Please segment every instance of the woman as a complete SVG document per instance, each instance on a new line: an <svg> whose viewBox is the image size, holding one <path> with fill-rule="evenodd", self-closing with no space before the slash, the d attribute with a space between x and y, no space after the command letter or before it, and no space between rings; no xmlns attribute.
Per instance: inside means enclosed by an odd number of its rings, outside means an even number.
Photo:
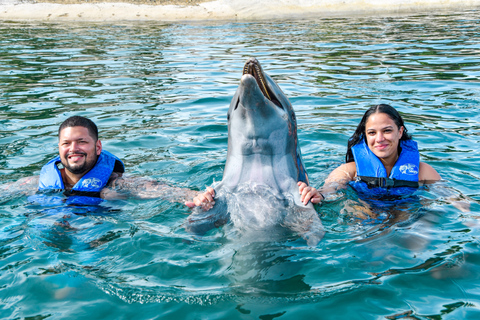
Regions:
<svg viewBox="0 0 480 320"><path fill-rule="evenodd" d="M314 203L319 203L324 200L326 196L333 193L349 184L358 192L361 197L378 199L404 196L413 193L421 184L434 182L441 179L440 175L430 165L419 161L419 155L416 143L407 132L400 114L391 105L381 104L370 108L365 113L354 134L349 140L345 163L331 172L325 181L324 186L319 190L308 186L302 182L298 183L302 201L306 204L310 201Z"/></svg>

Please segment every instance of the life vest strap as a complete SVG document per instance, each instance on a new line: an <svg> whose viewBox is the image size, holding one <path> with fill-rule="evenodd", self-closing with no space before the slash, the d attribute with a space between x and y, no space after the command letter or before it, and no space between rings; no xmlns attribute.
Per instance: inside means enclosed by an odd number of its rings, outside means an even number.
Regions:
<svg viewBox="0 0 480 320"><path fill-rule="evenodd" d="M405 187L418 188L420 184L416 181L412 181L379 177L358 176L356 181L362 181L367 184L369 189L381 187L379 188L385 188L390 189L388 188Z"/></svg>
<svg viewBox="0 0 480 320"><path fill-rule="evenodd" d="M62 190L64 195L69 197L72 196L80 196L97 198L101 198L100 193L101 192L89 191L70 190Z"/></svg>

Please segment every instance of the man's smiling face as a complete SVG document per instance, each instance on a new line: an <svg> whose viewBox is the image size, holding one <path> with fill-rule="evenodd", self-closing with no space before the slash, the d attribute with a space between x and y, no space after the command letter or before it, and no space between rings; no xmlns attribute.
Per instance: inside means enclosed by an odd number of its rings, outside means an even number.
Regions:
<svg viewBox="0 0 480 320"><path fill-rule="evenodd" d="M80 126L76 126L74 127L69 127L65 128L60 132L59 139L59 151L61 162L68 171L76 175L82 174L82 175L86 173L94 167L102 149L100 140L95 140L89 133L87 128Z"/></svg>

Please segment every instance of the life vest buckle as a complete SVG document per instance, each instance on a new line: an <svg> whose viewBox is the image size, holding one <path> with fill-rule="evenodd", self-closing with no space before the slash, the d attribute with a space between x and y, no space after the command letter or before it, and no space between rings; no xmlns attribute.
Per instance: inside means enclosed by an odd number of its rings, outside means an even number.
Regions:
<svg viewBox="0 0 480 320"><path fill-rule="evenodd" d="M383 187L390 188L395 186L395 182L394 179L387 178L383 178L382 181Z"/></svg>

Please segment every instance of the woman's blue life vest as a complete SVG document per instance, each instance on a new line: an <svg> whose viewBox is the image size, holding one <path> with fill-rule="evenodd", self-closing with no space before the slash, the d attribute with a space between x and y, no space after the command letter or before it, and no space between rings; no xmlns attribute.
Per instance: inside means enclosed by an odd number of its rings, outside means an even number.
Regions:
<svg viewBox="0 0 480 320"><path fill-rule="evenodd" d="M419 188L418 179L420 160L417 143L412 140L401 140L400 145L401 151L397 160L388 177L385 167L379 158L370 150L363 137L361 141L351 148L355 160L357 177L355 181L350 182L350 185L356 190L360 197L370 199L396 199L412 195Z"/></svg>
<svg viewBox="0 0 480 320"><path fill-rule="evenodd" d="M117 157L103 149L94 167L83 176L66 195L68 195L67 204L98 204L103 200L99 198L101 191L107 184L111 175L114 171L123 173L125 169L124 163ZM43 192L50 190L58 191L65 189L59 166L61 162L60 157L57 156L42 167L40 174L38 191ZM45 202L43 201L34 201L37 202Z"/></svg>

